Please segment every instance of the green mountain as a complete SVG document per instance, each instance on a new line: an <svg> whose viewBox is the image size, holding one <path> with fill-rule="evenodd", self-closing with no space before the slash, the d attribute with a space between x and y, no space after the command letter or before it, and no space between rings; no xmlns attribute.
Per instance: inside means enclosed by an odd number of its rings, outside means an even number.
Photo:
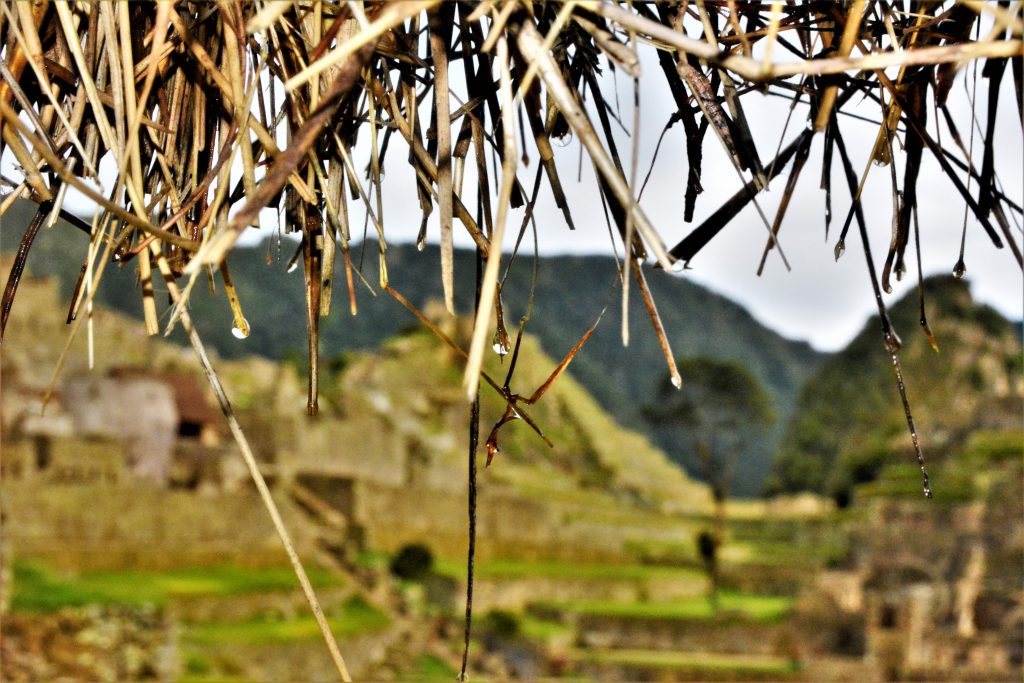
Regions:
<svg viewBox="0 0 1024 683"><path fill-rule="evenodd" d="M941 352L937 354L919 328L919 302L915 291L890 308L890 317L904 344L900 356L908 393L926 459L936 464L962 453L974 432L1021 432L1024 390L1019 324L1011 323L992 308L973 302L966 282L943 276L925 280L927 317ZM912 446L890 358L882 347L879 320L876 315L846 349L824 361L802 390L794 417L790 420L768 486L772 491L814 491L833 494L839 501L848 496L853 486L875 479L886 465L915 462Z"/></svg>
<svg viewBox="0 0 1024 683"><path fill-rule="evenodd" d="M601 325L574 360L570 372L620 424L646 432L677 462L687 461L667 432L645 424L641 410L655 398L657 387L667 374L665 362L635 286L631 292L629 347L621 345L621 292L613 287L617 270L613 258L598 256L558 256L538 259L535 304L527 331L538 337L546 355L563 358L607 306ZM820 362L821 356L805 343L788 340L757 322L741 306L673 274L657 271L647 277L675 355L681 358L701 356L743 363L770 392L777 420L769 437L738 459L733 493L743 496L758 495L802 383ZM227 359L251 354L300 360L306 355L306 329L301 269L285 272L297 246L286 240L236 250L230 260L231 273L252 332L244 341L231 335L232 318L217 275L217 295L211 295L204 277L196 285L192 301L193 315L206 343ZM327 363L352 350L372 348L417 321L386 293L372 292L357 280L358 316L350 316L340 254L331 316L321 320L321 355ZM391 284L418 307L442 297L438 247L428 246L420 253L411 245L393 245L386 254ZM52 231L77 231L81 246L43 231L28 258L31 272L60 276L65 296L69 297L86 251L86 236L70 226L55 226ZM108 267L98 294L99 302L138 318L142 311L134 264ZM504 320L511 336L526 309L533 267L532 257L519 255L503 287ZM458 250L455 257L456 304L459 314L470 315L475 274L473 253ZM31 206L13 208L3 219L2 242L6 250L14 247L30 217ZM352 249L353 262L376 290L378 280L376 242ZM514 391L530 392L536 387L518 387L513 380Z"/></svg>

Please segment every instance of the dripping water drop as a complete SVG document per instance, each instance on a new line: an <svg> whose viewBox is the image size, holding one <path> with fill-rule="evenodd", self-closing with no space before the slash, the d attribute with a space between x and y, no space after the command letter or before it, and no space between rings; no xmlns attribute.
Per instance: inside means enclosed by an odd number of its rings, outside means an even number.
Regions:
<svg viewBox="0 0 1024 683"><path fill-rule="evenodd" d="M687 263L683 260L677 260L672 263L672 272L676 273L680 273L688 269Z"/></svg>
<svg viewBox="0 0 1024 683"><path fill-rule="evenodd" d="M240 339L244 339L248 337L250 330L249 326L248 321L243 318L243 325L240 327L236 325L232 327L232 333L235 338Z"/></svg>
<svg viewBox="0 0 1024 683"><path fill-rule="evenodd" d="M297 269L298 265L298 261L296 260L291 263L288 267L286 272L288 273L292 273L293 272Z"/></svg>
<svg viewBox="0 0 1024 683"><path fill-rule="evenodd" d="M509 351L508 347L504 345L500 342L495 342L492 347L495 353L501 356L507 355Z"/></svg>
<svg viewBox="0 0 1024 683"><path fill-rule="evenodd" d="M959 259L955 266L954 265L953 274L956 279L962 279L966 272L966 267L963 259Z"/></svg>
<svg viewBox="0 0 1024 683"><path fill-rule="evenodd" d="M834 255L836 262L844 254L845 250L845 240L840 240L836 245L834 251Z"/></svg>
<svg viewBox="0 0 1024 683"><path fill-rule="evenodd" d="M418 237L416 244L416 249L421 252L425 250L426 240L425 235Z"/></svg>
<svg viewBox="0 0 1024 683"><path fill-rule="evenodd" d="M568 146L572 143L573 139L573 134L571 130L562 136L554 138L555 145L563 148Z"/></svg>
<svg viewBox="0 0 1024 683"><path fill-rule="evenodd" d="M671 376L671 381L674 386L679 390L682 386L682 379L680 375L676 373Z"/></svg>

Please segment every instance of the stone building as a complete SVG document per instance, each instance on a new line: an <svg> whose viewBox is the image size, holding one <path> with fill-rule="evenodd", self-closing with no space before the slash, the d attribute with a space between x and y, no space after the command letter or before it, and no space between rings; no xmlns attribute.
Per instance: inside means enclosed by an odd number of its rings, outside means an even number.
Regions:
<svg viewBox="0 0 1024 683"><path fill-rule="evenodd" d="M84 375L70 379L64 386L64 407L72 422L74 433L81 438L103 438L121 442L124 446L126 469L137 476L148 479L162 486L168 484L176 446L180 440L191 440L204 447L213 448L220 444L220 413L210 404L195 378L187 375L150 372L133 368L114 368L104 376Z"/></svg>
<svg viewBox="0 0 1024 683"><path fill-rule="evenodd" d="M1013 468L1014 476L991 490L984 500L943 506L915 501L877 500L870 504L868 517L856 533L849 568L822 573L816 587L817 613L807 612L805 628L817 629L804 640L813 644L811 675L834 680L916 681L943 681L1020 680L1024 670L1024 598L1020 582L1024 520L1021 516L1019 468ZM849 673L845 678L836 675L841 668Z"/></svg>

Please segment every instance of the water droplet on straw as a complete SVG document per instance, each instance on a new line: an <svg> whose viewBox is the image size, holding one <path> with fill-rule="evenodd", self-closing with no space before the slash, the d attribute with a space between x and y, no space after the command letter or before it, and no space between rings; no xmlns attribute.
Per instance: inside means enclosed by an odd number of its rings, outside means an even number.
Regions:
<svg viewBox="0 0 1024 683"><path fill-rule="evenodd" d="M840 257L844 254L845 250L845 242L841 240L841 241L837 243L834 252L835 260L838 261Z"/></svg>
<svg viewBox="0 0 1024 683"><path fill-rule="evenodd" d="M291 263L288 267L286 272L288 273L292 273L293 272L297 269L298 265L298 261L296 260Z"/></svg>
<svg viewBox="0 0 1024 683"><path fill-rule="evenodd" d="M426 240L425 236L422 236L417 239L416 244L416 249L421 252L425 249Z"/></svg>
<svg viewBox="0 0 1024 683"><path fill-rule="evenodd" d="M571 130L561 137L555 137L554 140L555 145L563 148L568 146L572 143L573 139L573 134Z"/></svg>
<svg viewBox="0 0 1024 683"><path fill-rule="evenodd" d="M961 258L954 267L953 274L956 279L962 279L966 272L966 267L964 262Z"/></svg>
<svg viewBox="0 0 1024 683"><path fill-rule="evenodd" d="M509 349L500 342L495 342L492 347L495 353L501 356L508 355Z"/></svg>
<svg viewBox="0 0 1024 683"><path fill-rule="evenodd" d="M235 326L232 327L232 333L235 338L240 339L246 339L249 335L250 329L247 320L243 319L243 327Z"/></svg>
<svg viewBox="0 0 1024 683"><path fill-rule="evenodd" d="M682 385L682 379L680 375L676 373L671 376L671 381L674 386L678 389L680 389Z"/></svg>
<svg viewBox="0 0 1024 683"><path fill-rule="evenodd" d="M680 259L673 262L671 270L675 273L680 273L687 269L686 262Z"/></svg>
<svg viewBox="0 0 1024 683"><path fill-rule="evenodd" d="M897 354L902 348L902 341L895 331L889 331L884 337L884 343L888 352L894 356L893 361L896 362L895 354Z"/></svg>

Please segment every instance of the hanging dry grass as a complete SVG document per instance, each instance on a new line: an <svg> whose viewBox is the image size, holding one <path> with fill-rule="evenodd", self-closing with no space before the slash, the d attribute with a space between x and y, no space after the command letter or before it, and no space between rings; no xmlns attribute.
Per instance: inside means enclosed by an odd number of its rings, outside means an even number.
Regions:
<svg viewBox="0 0 1024 683"><path fill-rule="evenodd" d="M831 216L834 149L852 198L835 250L841 255L850 225L856 220L915 445L917 439L899 368L899 339L889 325L880 292L904 272L921 157L930 153L992 242L1023 263L1014 228L1022 210L1002 193L995 171L996 118L1000 81L1010 65L1019 116L1022 90L1022 2L759 2L712 0L655 3L486 1L481 3L414 1L249 0L68 3L37 0L0 4L0 150L18 169L0 206L0 216L20 197L40 204L3 295L0 340L37 228L63 214L92 237L69 320L95 292L107 262L137 262L147 332L159 332L152 279L158 271L175 295L175 314L203 357L187 314L187 298L197 278L219 267L225 286L226 311L243 337L249 327L228 271L232 246L268 209L283 213L282 229L301 235L309 340L309 413L317 412L318 318L331 314L336 271L344 268L350 311L357 312L349 212L360 201L380 240L381 288L387 290L385 203L381 169L407 163L415 174L424 230L435 205L439 215L443 286L449 310L453 310L452 233L466 230L484 263L472 344L466 353L465 393L475 397L483 352L500 316L500 282L508 209L526 206L520 242L544 180L571 229L572 215L554 159L552 141L574 135L597 169L598 191L627 254L619 273L625 307L631 278L639 289L674 379L679 377L642 270L648 260L664 268L689 260L746 206L754 203L766 230L764 257L778 250L785 211L816 136L822 136L827 232ZM685 220L690 221L703 184L727 182L700 175L704 144L721 144L741 179L739 192L671 248L635 200L638 159L634 150L628 169L620 156L598 73L602 60L632 77L665 79L686 135ZM877 104L881 121L871 158L884 165L902 148L904 177L891 172L895 215L881 278L876 275L859 199L872 164L857 172L846 151L840 115L849 102L865 98ZM741 104L745 94L756 90L809 102L805 126L779 143L775 159L760 160ZM947 103L953 81L971 60L982 60L988 103L971 103L980 113L981 159L964 145ZM757 203L757 194L788 166L790 170L781 205L772 221ZM68 187L95 201L97 212L88 224L62 211ZM541 158L531 192L519 179L530 149ZM660 72L640 73L639 49L654 46ZM515 414L523 414L507 387L486 378ZM367 172L356 167L355 144L369 139ZM408 155L387 157L392 138L402 139ZM448 75L457 73L464 88L451 92ZM509 345L500 323L496 343ZM951 135L933 134L942 123Z"/></svg>

